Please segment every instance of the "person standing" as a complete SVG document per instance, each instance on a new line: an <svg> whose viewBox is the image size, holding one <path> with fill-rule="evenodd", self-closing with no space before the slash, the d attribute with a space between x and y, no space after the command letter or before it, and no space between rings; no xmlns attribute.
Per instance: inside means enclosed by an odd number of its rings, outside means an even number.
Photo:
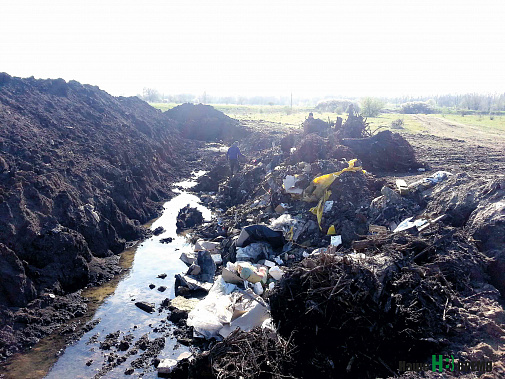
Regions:
<svg viewBox="0 0 505 379"><path fill-rule="evenodd" d="M238 141L235 141L229 149L228 148L227 155L227 160L229 161L231 174L230 173L230 177L234 175L234 171L238 172L240 168L239 163L239 158L240 156L245 157L240 151L240 150L238 146Z"/></svg>

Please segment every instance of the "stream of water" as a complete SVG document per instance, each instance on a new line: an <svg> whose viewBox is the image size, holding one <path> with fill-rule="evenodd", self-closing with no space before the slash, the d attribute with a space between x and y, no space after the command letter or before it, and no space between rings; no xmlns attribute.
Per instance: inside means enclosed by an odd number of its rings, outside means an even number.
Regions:
<svg viewBox="0 0 505 379"><path fill-rule="evenodd" d="M199 198L182 190L175 189L179 194L165 204L163 215L150 225L153 230L161 225L166 231L143 242L137 248L131 268L117 286L113 294L109 296L97 310L93 319L100 320L97 326L87 333L78 341L67 348L45 377L49 379L74 378L93 378L100 370L104 361L104 356L112 352L99 349L99 342L103 341L107 334L121 331L119 341L126 333L134 336L132 345L143 335L147 333L150 340L163 336L163 333L153 331L154 326L162 325L162 320L166 320L168 311L147 313L135 306L136 301L155 303L157 309L164 298L174 298L174 275L186 271L188 267L178 258L183 251L191 251L193 247L187 241L185 237L176 234L176 218L180 209L188 204L199 209L203 213L204 219L209 220L212 212L199 203ZM128 357L126 361L107 373L102 377L109 378L138 377L141 373L144 378L154 378L158 375L152 365L147 369L136 369L133 375L127 376L123 373L133 360L139 357L141 349L139 353ZM169 358L176 358L189 348L177 344L176 339L166 338L164 350L158 355L158 359ZM174 184L180 188L190 188L194 182L188 181ZM173 237L173 242L166 244L160 243L160 238ZM90 338L98 334L97 342L90 343ZM164 285L167 291L161 292L156 289ZM158 278L158 274L167 274L165 279ZM151 283L155 285L154 289L148 288ZM113 350L118 356L124 353ZM194 175L199 176L203 172L199 172Z"/></svg>

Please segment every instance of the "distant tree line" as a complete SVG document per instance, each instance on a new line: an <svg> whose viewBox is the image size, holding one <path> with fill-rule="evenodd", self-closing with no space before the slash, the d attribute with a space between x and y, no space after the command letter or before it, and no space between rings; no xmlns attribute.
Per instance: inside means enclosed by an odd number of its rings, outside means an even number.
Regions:
<svg viewBox="0 0 505 379"><path fill-rule="evenodd" d="M354 108L365 116L372 117L378 115L383 109L387 103L395 105L404 113L424 113L439 112L439 108L445 108L486 113L505 111L505 94L485 94L471 93L459 95L450 94L431 96L408 96L385 98L366 97L359 99L331 98L325 97L275 96L216 96L205 92L199 95L186 93L165 95L152 88L144 88L143 93L136 96L148 102L184 103L188 102L214 104L259 105L303 106L311 107L324 112L334 112L340 114L346 112L350 104L353 104Z"/></svg>

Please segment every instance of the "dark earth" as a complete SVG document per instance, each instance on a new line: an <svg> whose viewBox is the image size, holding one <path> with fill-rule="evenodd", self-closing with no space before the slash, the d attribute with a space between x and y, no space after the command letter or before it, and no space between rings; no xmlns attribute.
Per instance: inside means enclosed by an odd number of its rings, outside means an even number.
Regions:
<svg viewBox="0 0 505 379"><path fill-rule="evenodd" d="M205 351L192 361L182 360L174 377L262 377L305 377L315 374L321 377L368 377L396 375L393 366L400 358L414 359L426 351L463 351L467 359L493 359L499 375L504 373L505 314L503 310L505 246L505 163L503 139L490 143L472 136L452 138L446 135L380 132L372 136L362 117L354 114L333 127L322 121L294 130L271 123L236 122L210 106L185 104L163 113L136 98L113 97L96 87L72 81L21 79L0 73L0 340L0 362L35 345L41 338L56 331L73 341L95 326L81 321L90 308L79 290L106 282L121 272L118 255L128 247L150 235L144 224L161 214L162 202L172 197L169 184L189 176L192 170L209 169L194 189L209 208L220 213L220 220L202 224L201 214L188 206L179 213L179 229L194 228L198 237L220 242L223 261L234 260L235 248L232 239L243 227L279 216L273 209L286 203L290 214L302 218L286 252L286 276L268 296L278 338L258 329L248 334L237 331L221 342L206 342L199 347ZM127 376L140 368L159 364L157 356L166 344L164 338L150 340L147 335L136 341L119 332L108 334L99 344L106 353L99 377L124 362L126 356L140 354L124 372ZM284 176L297 174L300 188L306 188L315 176L342 170L355 157L368 172L344 173L329 187L334 204L319 226L310 204L294 198L281 189ZM402 177L410 183L440 169L456 174L427 192L415 191L404 197L391 194L382 206L374 208L369 205L385 185L395 189L395 179ZM423 233L366 235L372 224L386 229L413 215L443 219ZM246 157L239 172L230 178L224 154L208 148L207 142L229 143L237 138ZM169 299L161 305L171 311L167 319L177 327L171 334L183 345L197 344L186 322L187 313L170 306ZM340 257L332 251L302 259L302 252L328 247L330 225L342 236L341 254L363 253L367 258L364 262ZM136 302L145 312L156 312L154 305ZM245 352L248 356L240 361L234 357ZM152 326L166 331L167 324Z"/></svg>

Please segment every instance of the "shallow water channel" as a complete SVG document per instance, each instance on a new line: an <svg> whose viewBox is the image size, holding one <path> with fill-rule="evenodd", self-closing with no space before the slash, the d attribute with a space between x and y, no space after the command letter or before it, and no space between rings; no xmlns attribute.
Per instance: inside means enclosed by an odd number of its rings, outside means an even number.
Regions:
<svg viewBox="0 0 505 379"><path fill-rule="evenodd" d="M143 335L147 333L150 340L163 336L164 332L154 332L153 328L163 325L162 320L166 320L168 311L147 313L135 306L136 301L155 303L157 309L164 298L174 298L174 275L186 271L187 267L179 258L182 251L192 250L192 245L188 243L185 237L176 234L176 218L180 209L188 204L199 209L207 221L211 218L211 212L199 203L199 198L182 190L173 189L180 193L165 204L163 215L152 223L151 230L161 226L167 231L143 242L137 247L131 268L118 284L115 290L96 311L93 320L101 321L78 341L67 348L45 377L50 379L73 378L93 378L103 366L104 357L113 351L120 356L125 354L114 349L102 351L99 346L107 334L121 330L119 341L128 333L134 336L131 346ZM136 369L132 375L126 376L123 372L130 367L131 362L139 357L142 352L139 348L138 354L132 355L124 362L105 374L103 378L128 378L137 377L142 374L144 378L154 378L158 375L150 363L148 369ZM158 355L158 359L169 358L176 358L189 348L178 344L174 338L166 337L164 350ZM190 188L194 182L181 182L174 185L180 188ZM159 243L160 238L173 237L173 242L166 244ZM167 289L163 293L156 289L164 285ZM158 274L167 274L165 279L158 278ZM154 289L148 288L151 283L155 285ZM89 339L98 334L97 338Z"/></svg>

